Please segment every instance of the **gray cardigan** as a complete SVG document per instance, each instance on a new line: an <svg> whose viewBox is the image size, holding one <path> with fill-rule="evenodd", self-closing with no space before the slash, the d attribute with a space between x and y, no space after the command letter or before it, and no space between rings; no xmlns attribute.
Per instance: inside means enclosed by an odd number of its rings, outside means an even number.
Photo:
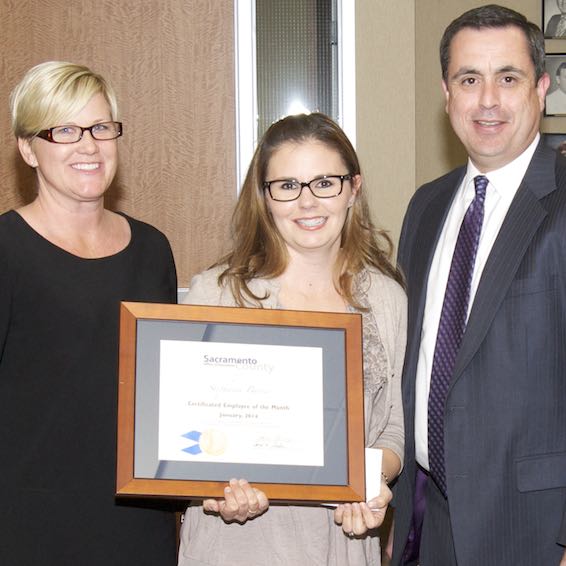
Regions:
<svg viewBox="0 0 566 566"><path fill-rule="evenodd" d="M272 504L264 514L243 524L226 523L217 516L205 514L198 502L193 502L186 511L180 535L179 566L266 566L294 566L301 564L312 566L378 566L380 562L380 547L377 530L372 530L362 537L348 538L334 521L332 508L323 506ZM370 310L364 316L364 392L366 435L366 445L373 447L390 448L403 460L403 417L401 403L400 383L406 336L406 300L404 291L396 282L380 273L368 270L356 279L356 299ZM218 286L218 276L224 268L217 267L195 276L184 302L203 305L236 306L230 287ZM276 279L258 279L251 282L250 289L258 296L269 295L262 303L263 308L278 308L280 284Z"/></svg>
<svg viewBox="0 0 566 566"><path fill-rule="evenodd" d="M380 392L376 411L376 400L365 398L366 421L366 444L370 447L388 448L394 451L403 463L404 430L401 394L401 378L406 340L406 297L402 287L389 277L374 270L367 270L367 276L362 278L359 293L364 304L370 308L375 318L380 338L385 350L388 367L386 383ZM225 285L220 287L217 279L226 266L219 266L198 274L192 279L189 291L182 301L191 304L218 306L236 306L230 287ZM278 308L280 285L276 279L254 279L249 284L250 290L258 297L268 296L262 303L263 308ZM251 302L245 306L257 307Z"/></svg>

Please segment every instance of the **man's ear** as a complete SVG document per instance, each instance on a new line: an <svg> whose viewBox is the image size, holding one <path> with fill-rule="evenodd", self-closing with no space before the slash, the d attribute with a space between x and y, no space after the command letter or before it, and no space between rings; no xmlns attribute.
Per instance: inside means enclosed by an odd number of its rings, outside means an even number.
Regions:
<svg viewBox="0 0 566 566"><path fill-rule="evenodd" d="M445 111L448 112L448 107L450 95L448 87L445 81L443 80L442 79L441 86L442 84L442 89L445 96Z"/></svg>

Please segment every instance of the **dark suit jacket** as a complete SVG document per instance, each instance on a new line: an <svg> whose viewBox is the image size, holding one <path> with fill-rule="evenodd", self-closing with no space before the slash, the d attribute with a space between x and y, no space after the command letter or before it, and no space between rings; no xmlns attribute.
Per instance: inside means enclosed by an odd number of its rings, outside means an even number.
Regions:
<svg viewBox="0 0 566 566"><path fill-rule="evenodd" d="M566 159L540 143L501 228L483 272L471 312L448 393L445 422L445 452L448 501L458 566L557 565L564 549L558 543L566 543ZM450 203L464 175L464 167L418 189L409 206L400 240L399 261L407 277L409 304L409 332L403 380L406 443L405 466L395 490L395 533L394 564L398 563L409 530L416 468L414 444L414 405L415 379L428 275L434 252Z"/></svg>

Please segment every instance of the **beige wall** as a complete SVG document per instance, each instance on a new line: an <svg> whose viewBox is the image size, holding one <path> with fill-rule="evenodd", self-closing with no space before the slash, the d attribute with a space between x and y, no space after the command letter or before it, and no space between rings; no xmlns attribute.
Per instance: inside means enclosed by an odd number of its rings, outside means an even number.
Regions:
<svg viewBox="0 0 566 566"><path fill-rule="evenodd" d="M381 226L387 229L396 243L406 206L415 186L415 0L356 0L356 66L357 146L374 219Z"/></svg>
<svg viewBox="0 0 566 566"><path fill-rule="evenodd" d="M86 64L109 78L117 90L125 132L119 141L121 161L117 177L109 193L110 205L155 225L165 232L172 243L179 274L179 285L186 285L191 275L209 265L225 251L230 217L235 200L235 126L233 0L138 0L118 1L20 0L16 2L0 0L0 161L0 212L29 201L34 195L34 175L17 154L16 144L10 132L7 103L9 92L29 67L42 61L60 59Z"/></svg>

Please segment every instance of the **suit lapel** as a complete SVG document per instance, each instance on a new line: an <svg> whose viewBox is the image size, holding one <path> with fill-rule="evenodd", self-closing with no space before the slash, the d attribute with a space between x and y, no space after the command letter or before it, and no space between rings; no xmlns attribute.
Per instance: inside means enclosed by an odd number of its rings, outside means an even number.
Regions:
<svg viewBox="0 0 566 566"><path fill-rule="evenodd" d="M539 144L523 180L511 205L497 237L483 271L474 301L459 353L457 357L451 387L455 383L478 349L486 334L504 298L531 241L547 213L539 199L556 189L554 169L555 152Z"/></svg>
<svg viewBox="0 0 566 566"><path fill-rule="evenodd" d="M410 270L408 274L409 286L409 293L418 298L414 301L409 302L409 318L412 322L411 326L419 331L409 333L411 337L408 344L407 361L416 368L421 337L420 333L426 301L427 285L430 269L436 247L450 206L457 189L465 173L465 167L454 171L447 175L435 189L435 193L424 207L420 217L422 221L418 225L413 240Z"/></svg>

